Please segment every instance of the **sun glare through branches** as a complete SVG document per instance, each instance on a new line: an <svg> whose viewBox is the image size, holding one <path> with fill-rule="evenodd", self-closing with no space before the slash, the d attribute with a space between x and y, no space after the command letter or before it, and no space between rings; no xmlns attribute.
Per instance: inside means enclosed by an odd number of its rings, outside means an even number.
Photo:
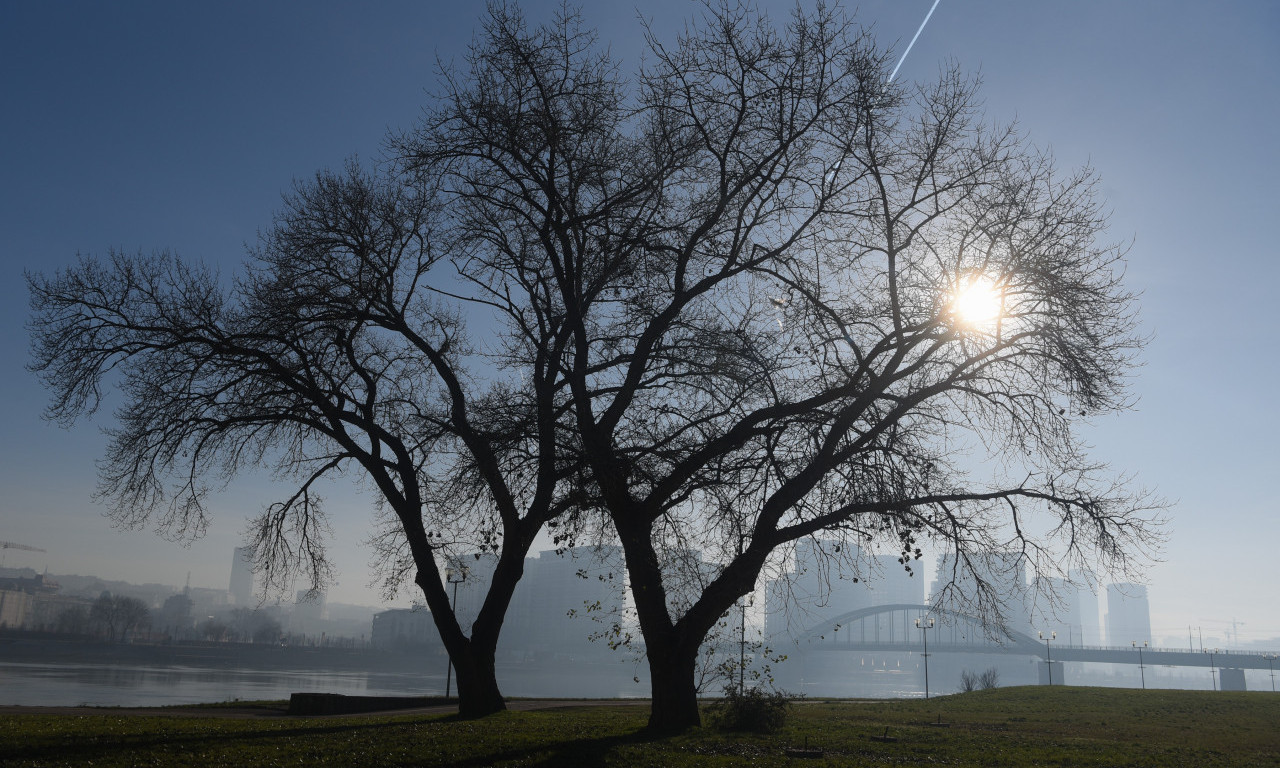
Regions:
<svg viewBox="0 0 1280 768"><path fill-rule="evenodd" d="M1003 312L1004 297L1002 290L987 277L979 275L967 279L956 286L951 301L951 312L957 323L970 330L981 331L988 330L997 323Z"/></svg>

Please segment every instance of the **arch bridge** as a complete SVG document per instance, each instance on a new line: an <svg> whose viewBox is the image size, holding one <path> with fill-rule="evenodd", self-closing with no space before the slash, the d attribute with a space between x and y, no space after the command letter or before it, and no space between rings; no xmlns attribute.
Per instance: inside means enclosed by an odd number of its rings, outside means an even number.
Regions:
<svg viewBox="0 0 1280 768"><path fill-rule="evenodd" d="M929 651L971 653L998 653L1043 656L1045 652L1044 644L1027 634L1016 630L1006 630L1003 637L997 638L989 623L964 613L926 605L906 604L890 604L870 607L847 612L802 631L796 642L807 650L908 651L920 649L923 644L922 631L915 626L915 620L933 618L936 626L928 630Z"/></svg>
<svg viewBox="0 0 1280 768"><path fill-rule="evenodd" d="M928 630L929 653L982 653L1032 656L1044 659L1051 655L1054 662L1095 662L1119 664L1274 670L1280 666L1280 654L1275 651L1200 651L1163 648L1108 647L1072 645L1060 639L1047 647L1044 641L1018 630L1006 629L1001 636L980 618L952 610L917 604L890 604L850 611L802 631L795 640L801 651L878 651L917 652L923 650L922 631L915 626L915 619L935 618L935 626Z"/></svg>

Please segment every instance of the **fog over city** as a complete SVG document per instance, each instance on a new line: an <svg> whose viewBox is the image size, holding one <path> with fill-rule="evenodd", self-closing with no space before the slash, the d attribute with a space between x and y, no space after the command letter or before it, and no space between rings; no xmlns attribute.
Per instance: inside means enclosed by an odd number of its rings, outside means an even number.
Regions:
<svg viewBox="0 0 1280 768"><path fill-rule="evenodd" d="M333 581L309 603L305 577L267 588L242 565L251 519L298 488L263 471L242 471L208 498L208 528L197 538L157 534L154 520L128 530L113 526L95 492L120 394L109 391L95 415L63 428L43 418L51 393L31 371L31 311L24 273L51 275L87 255L172 253L207 266L229 284L297 179L385 156L389 138L413 129L439 92L438 65L460 65L482 17L482 5L397 2L371 5L9 3L0 8L0 145L3 156L0 332L0 396L10 407L0 454L0 577L11 587L46 574L66 595L91 600L105 590L147 601L154 631L172 609L192 638L260 637L304 647L426 649L446 659L412 578L388 595L374 543L378 488L351 472L326 478L314 490L326 500ZM981 77L980 99L988 121L1015 123L1034 145L1050 149L1062 170L1092 167L1109 221L1103 240L1123 244L1125 289L1137 294L1138 335L1147 339L1127 386L1133 408L1075 425L1094 460L1108 464L1153 500L1159 540L1135 556L1130 574L1063 566L1079 584L1043 582L1058 600L1034 602L1037 584L1016 559L991 576L1012 608L1008 626L1024 644L1050 635L1058 646L1142 646L1170 650L1280 650L1278 516L1271 480L1280 465L1280 407L1275 396L1280 354L1272 319L1280 271L1272 225L1280 160L1273 127L1280 123L1280 7L1270 2L1040 2L941 0L895 78L931 83L947 65ZM811 642L919 642L918 611L873 607L936 604L954 562L924 538L908 572L892 547L841 555L866 567L846 573L822 564L821 548L837 546L820 531L775 556L749 601L719 628L722 653L738 652L740 640L788 636ZM506 663L584 659L609 670L593 696L648 696L634 649L608 647L635 626L616 540L563 542L544 529L532 547L500 641ZM581 17L629 75L645 55L643 18L656 38L674 37L703 6L681 0L585 6ZM900 56L933 3L881 0L846 7ZM462 625L473 621L492 556L475 553L456 593ZM982 629L942 615L928 642L977 643ZM834 656L807 668L779 666L779 677L801 690ZM1022 663L1000 668L1006 681L1032 683L1047 672ZM1164 672L1164 687L1227 685L1220 680ZM559 3L521 3L531 26L550 20ZM940 672L953 689L962 671L987 664L964 657ZM714 553L690 552L692 581L717 564ZM793 5L770 0L758 5L781 24ZM532 695L542 682L503 683L506 695ZM977 447L954 461L980 473L984 453ZM1081 681L1132 686L1128 671ZM869 695L905 695L891 686Z"/></svg>

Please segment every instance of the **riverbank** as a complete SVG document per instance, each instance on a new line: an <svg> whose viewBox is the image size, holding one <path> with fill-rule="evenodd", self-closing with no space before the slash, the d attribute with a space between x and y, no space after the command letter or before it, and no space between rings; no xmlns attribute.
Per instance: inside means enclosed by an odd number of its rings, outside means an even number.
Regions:
<svg viewBox="0 0 1280 768"><path fill-rule="evenodd" d="M88 706L123 706L150 707L238 699L285 699L293 692L338 693L353 696L405 695L430 696L446 694L448 658L428 652L332 647L305 647L220 643L127 644L44 637L20 637L0 632L0 705ZM503 692L513 696L534 697L630 698L648 695L647 672L605 648L598 654L552 662L499 660L498 670Z"/></svg>
<svg viewBox="0 0 1280 768"><path fill-rule="evenodd" d="M374 706L353 706L348 711L330 713L305 711L300 716L294 701L286 700L256 701L235 701L204 704L155 707L30 706L0 705L0 719L10 716L54 716L58 717L169 718L250 719L293 717L325 717L429 715L454 715L457 711L457 698L431 697L376 697L381 700ZM649 700L631 699L594 700L590 699L507 699L508 710L518 712L562 708L647 705Z"/></svg>
<svg viewBox="0 0 1280 768"><path fill-rule="evenodd" d="M107 710L87 715L0 714L0 752L7 766L72 765L118 766L139 765L463 765L684 766L725 765L782 766L796 764L785 750L806 744L823 752L824 765L1101 766L1280 766L1280 695L1262 692L1140 691L1090 688L1026 687L990 690L923 700L814 702L798 704L782 733L768 736L724 734L703 728L674 737L650 738L643 730L649 707L622 702L503 713L477 721L463 721L447 714L425 713L315 718L264 715L251 718L127 716Z"/></svg>

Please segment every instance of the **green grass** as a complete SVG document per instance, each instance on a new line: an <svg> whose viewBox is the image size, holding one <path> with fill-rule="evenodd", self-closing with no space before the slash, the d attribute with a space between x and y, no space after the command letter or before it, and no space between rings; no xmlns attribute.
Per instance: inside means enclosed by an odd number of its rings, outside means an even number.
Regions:
<svg viewBox="0 0 1280 768"><path fill-rule="evenodd" d="M643 731L647 707L592 707L502 714L470 722L447 717L389 716L312 719L273 717L255 719L132 717L105 712L88 716L13 715L0 717L0 766L264 765L457 766L737 766L833 765L1070 766L1280 766L1280 696L1266 692L1241 693L1029 687L993 690L920 701L856 701L798 704L782 733L771 736L725 734L703 729L672 737L650 738ZM785 758L783 749L804 744L824 749L822 760ZM897 742L874 741L887 731ZM930 726L940 718L951 727Z"/></svg>

